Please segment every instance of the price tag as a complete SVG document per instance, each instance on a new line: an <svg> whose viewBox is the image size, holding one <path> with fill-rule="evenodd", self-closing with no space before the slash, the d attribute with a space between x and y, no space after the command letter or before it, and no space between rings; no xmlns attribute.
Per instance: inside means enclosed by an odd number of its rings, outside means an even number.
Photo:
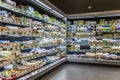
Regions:
<svg viewBox="0 0 120 80"><path fill-rule="evenodd" d="M46 65L45 69L49 68L47 67Z"/></svg>
<svg viewBox="0 0 120 80"><path fill-rule="evenodd" d="M49 65L52 66L52 64Z"/></svg>
<svg viewBox="0 0 120 80"><path fill-rule="evenodd" d="M52 67L54 64L51 64Z"/></svg>
<svg viewBox="0 0 120 80"><path fill-rule="evenodd" d="M39 73L40 73L38 69L36 72Z"/></svg>
<svg viewBox="0 0 120 80"><path fill-rule="evenodd" d="M48 68L49 68L49 64L48 66L45 67Z"/></svg>
<svg viewBox="0 0 120 80"><path fill-rule="evenodd" d="M26 76L25 79L26 79L30 76Z"/></svg>
<svg viewBox="0 0 120 80"><path fill-rule="evenodd" d="M52 66L48 65L48 69L49 68Z"/></svg>
<svg viewBox="0 0 120 80"><path fill-rule="evenodd" d="M35 73L35 75L39 73L37 70Z"/></svg>
<svg viewBox="0 0 120 80"><path fill-rule="evenodd" d="M31 75L34 76L34 72L32 72Z"/></svg>
<svg viewBox="0 0 120 80"><path fill-rule="evenodd" d="M53 66L51 65L50 63L49 67Z"/></svg>
<svg viewBox="0 0 120 80"><path fill-rule="evenodd" d="M40 69L39 72L42 72L44 70Z"/></svg>
<svg viewBox="0 0 120 80"><path fill-rule="evenodd" d="M55 62L55 63L52 64L54 65L58 63L59 62Z"/></svg>
<svg viewBox="0 0 120 80"><path fill-rule="evenodd" d="M25 80L24 76L23 78L19 79L21 80Z"/></svg>
<svg viewBox="0 0 120 80"><path fill-rule="evenodd" d="M34 76L35 74L35 72L32 72L31 75Z"/></svg>
<svg viewBox="0 0 120 80"><path fill-rule="evenodd" d="M57 62L56 63L62 62L61 61L61 60Z"/></svg>
<svg viewBox="0 0 120 80"><path fill-rule="evenodd" d="M46 68L42 68L43 72L45 69Z"/></svg>
<svg viewBox="0 0 120 80"><path fill-rule="evenodd" d="M27 75L27 79L28 78L32 77L32 74L28 74L30 75Z"/></svg>
<svg viewBox="0 0 120 80"><path fill-rule="evenodd" d="M24 78L19 78L21 79L17 79L20 80L24 80Z"/></svg>

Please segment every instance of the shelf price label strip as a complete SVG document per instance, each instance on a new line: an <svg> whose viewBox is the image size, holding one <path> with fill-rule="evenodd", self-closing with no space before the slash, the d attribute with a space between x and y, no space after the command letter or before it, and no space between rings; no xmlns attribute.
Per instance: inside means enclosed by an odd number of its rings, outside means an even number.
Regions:
<svg viewBox="0 0 120 80"><path fill-rule="evenodd" d="M48 69L53 66L61 62L62 61L63 61L67 58L63 58L55 62L51 63L51 64L44 67L29 74L19 79L16 80L25 80L40 73L46 70L47 69Z"/></svg>

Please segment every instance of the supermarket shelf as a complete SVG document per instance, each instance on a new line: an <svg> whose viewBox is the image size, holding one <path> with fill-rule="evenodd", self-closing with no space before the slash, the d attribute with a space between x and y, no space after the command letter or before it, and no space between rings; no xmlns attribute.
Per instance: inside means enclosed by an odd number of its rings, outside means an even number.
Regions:
<svg viewBox="0 0 120 80"><path fill-rule="evenodd" d="M33 48L29 48L27 49L21 49L20 52L22 53L31 52L29 51Z"/></svg>
<svg viewBox="0 0 120 80"><path fill-rule="evenodd" d="M98 33L116 33L120 32L119 30L115 31L95 31Z"/></svg>
<svg viewBox="0 0 120 80"><path fill-rule="evenodd" d="M77 43L73 42L73 43L68 44L70 43L66 44L69 45L80 45L81 46L86 45L87 46L92 44L87 43L85 44L81 43ZM91 47L93 47L92 45Z"/></svg>
<svg viewBox="0 0 120 80"><path fill-rule="evenodd" d="M30 27L26 25L17 24L11 23L0 21L1 24L8 25L17 26L25 28L26 27Z"/></svg>
<svg viewBox="0 0 120 80"><path fill-rule="evenodd" d="M3 10L11 13L11 14L16 16L17 17L22 17L20 18L24 17L33 21L38 21L43 23L43 26L45 26L45 24L49 25L47 24L53 25L57 28L59 29L61 28L66 29L63 24L60 24L59 26L59 21L55 22L57 23L50 21L52 22L46 21L45 20L45 19L41 17L42 18L38 17L37 17L33 14L34 15L30 14L29 13L29 12L18 9L15 7L9 6L5 3L2 3L0 0L0 10ZM26 58L24 58L25 61L34 60L40 60L44 58L46 59L47 56L54 56L58 54L60 54L62 56L67 51L59 49L61 50L58 50L54 51L54 50L51 52L52 51L48 50L44 50L47 51L47 53L45 53L41 55L35 55L34 53L34 56L27 57L25 56L29 56L27 55L24 56L24 52L22 57L22 55L17 53L13 55L14 57L12 62L6 63L0 64L0 70L3 70L4 66L8 65L9 64L15 65L16 67L20 65L17 65L17 61L18 63L22 63L21 62L22 59L20 58L26 57ZM10 42L21 41L36 40L37 42L42 39L39 38L41 38L46 37L44 33L45 33L45 32L44 28L36 28L34 29L41 30L42 30L41 33L43 32L43 35L30 33L32 35L26 34L27 35L21 34L19 32L15 34L14 35L12 31L10 35L8 31L4 34L2 31L0 34L0 39L3 40L7 40L5 41L9 40ZM66 57L63 58L58 60L56 60L52 63L49 62L48 65L45 66L41 68L40 67L36 69L38 70L31 69L35 71L33 71L27 74L27 73L24 75L20 74L22 75L20 79L20 76L18 80L33 80L37 78L51 70L58 66L66 61ZM0 20L0 24L4 26L9 25L16 27L18 26L19 27L24 29L26 27L35 27L33 26L28 26L28 24L24 24L18 23L17 22L13 23L6 21L8 22L2 22L2 20ZM50 49L54 47L57 47L64 44L58 44L56 45L49 45L48 47L48 45L44 47L45 46L39 47L41 48ZM47 35L51 38L55 37L59 39L60 37L64 38L62 34L62 31L57 31L57 30L55 31L61 33L61 36L59 33L56 37L55 35L51 36ZM18 50L22 52L27 51L28 53L28 51L32 49L33 48L26 48L24 49L23 49ZM55 30L48 30L52 32ZM3 47L4 51L5 49L9 49L10 48L6 48L4 49ZM49 51L50 51L49 54L48 54L48 51ZM14 49L13 47L11 50ZM14 48L17 49L17 47ZM35 39L38 38L40 39ZM7 78L6 75L5 77ZM62 23L61 21L60 23ZM15 80L17 80L16 78ZM46 62L47 64L47 61Z"/></svg>
<svg viewBox="0 0 120 80"><path fill-rule="evenodd" d="M11 36L4 35L0 35L0 39L3 40L9 40L10 42L19 41L23 41L36 40L37 37L27 37L29 36L23 37L25 36L21 37L23 36L19 37Z"/></svg>
<svg viewBox="0 0 120 80"><path fill-rule="evenodd" d="M44 22L44 20L35 18L35 17L28 15L25 14L20 12L17 10L10 9L2 6L1 4L0 7L0 8L11 12L17 15L22 16L33 19L34 20L40 21Z"/></svg>
<svg viewBox="0 0 120 80"><path fill-rule="evenodd" d="M55 46L51 46L41 47L39 48L51 49L51 48L60 46L62 45L53 45Z"/></svg>
<svg viewBox="0 0 120 80"><path fill-rule="evenodd" d="M4 71L4 67L12 64L12 63L11 59L10 61L2 62L0 65L0 72Z"/></svg>
<svg viewBox="0 0 120 80"><path fill-rule="evenodd" d="M54 30L44 29L44 31L49 32L54 32L52 31L57 32L59 31Z"/></svg>
<svg viewBox="0 0 120 80"><path fill-rule="evenodd" d="M4 34L0 34L0 36L7 36L20 37L36 37L40 38L44 36L40 36L30 35L16 35Z"/></svg>
<svg viewBox="0 0 120 80"><path fill-rule="evenodd" d="M60 46L62 45L53 45L55 46L51 46L39 47L40 48L51 49L51 48ZM21 49L21 52L24 53L24 52L28 52L33 48L27 48L25 49Z"/></svg>
<svg viewBox="0 0 120 80"><path fill-rule="evenodd" d="M120 65L120 61L115 60L111 60L97 59L91 59L87 58L89 59L85 58L86 59L82 58L67 58L67 61L70 62L75 62L86 63L97 64L101 64L114 65Z"/></svg>
<svg viewBox="0 0 120 80"><path fill-rule="evenodd" d="M108 37L98 36L100 37L96 36L95 38L100 39L120 39L120 37L116 37L110 36L112 37Z"/></svg>
<svg viewBox="0 0 120 80"><path fill-rule="evenodd" d="M74 54L85 54L87 52L85 51L80 51L82 52L74 51L67 51L67 54L73 55Z"/></svg>
<svg viewBox="0 0 120 80"><path fill-rule="evenodd" d="M66 31L66 27L59 27L65 29Z"/></svg>
<svg viewBox="0 0 120 80"><path fill-rule="evenodd" d="M56 26L60 28L66 29L66 28L59 25L60 24L55 24L50 22L44 21L48 24L50 24Z"/></svg>
<svg viewBox="0 0 120 80"><path fill-rule="evenodd" d="M95 37L93 36L86 36L88 37L85 36L83 37L68 37L66 38L75 39L73 38L82 39L86 38L91 39Z"/></svg>
<svg viewBox="0 0 120 80"><path fill-rule="evenodd" d="M85 32L76 32L74 33L79 34L86 33L86 35L88 35L92 36L95 35L95 32L87 31ZM88 33L89 33L90 34L88 34Z"/></svg>
<svg viewBox="0 0 120 80"><path fill-rule="evenodd" d="M7 61L9 62L4 62L0 64L0 68L1 68L7 65L11 64L11 61Z"/></svg>
<svg viewBox="0 0 120 80"><path fill-rule="evenodd" d="M90 39L92 39L94 37L66 37L70 39L76 39L74 38L81 39L87 39L85 38Z"/></svg>
<svg viewBox="0 0 120 80"><path fill-rule="evenodd" d="M45 21L43 20L45 19L40 19L30 15L26 15L25 13L21 13L20 11L12 9L7 8L1 5L0 4L0 8L11 12L15 14L16 15L22 16L35 20L45 23L57 26L61 28L67 29L63 27L62 27L57 24L52 23Z"/></svg>
<svg viewBox="0 0 120 80"><path fill-rule="evenodd" d="M57 54L60 53L65 52L63 51L59 52L56 52L44 55L31 59L26 59L29 60L38 60L42 58L45 58L47 56L52 56Z"/></svg>
<svg viewBox="0 0 120 80"><path fill-rule="evenodd" d="M93 50L69 50L66 52L82 52L91 51L95 51Z"/></svg>
<svg viewBox="0 0 120 80"><path fill-rule="evenodd" d="M66 61L66 58L63 58L50 64L42 68L30 73L29 74L22 77L16 80L34 80L39 77L43 75L56 67L60 65Z"/></svg>

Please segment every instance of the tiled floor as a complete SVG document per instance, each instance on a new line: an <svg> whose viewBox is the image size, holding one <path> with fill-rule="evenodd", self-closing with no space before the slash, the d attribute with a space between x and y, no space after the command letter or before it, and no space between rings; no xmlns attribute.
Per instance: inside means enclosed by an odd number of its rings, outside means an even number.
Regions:
<svg viewBox="0 0 120 80"><path fill-rule="evenodd" d="M68 64L63 64L63 65L55 69L46 75L45 76L44 75L42 79L38 79L41 80L120 80L120 67L103 66L99 65L90 65L84 64L66 63Z"/></svg>

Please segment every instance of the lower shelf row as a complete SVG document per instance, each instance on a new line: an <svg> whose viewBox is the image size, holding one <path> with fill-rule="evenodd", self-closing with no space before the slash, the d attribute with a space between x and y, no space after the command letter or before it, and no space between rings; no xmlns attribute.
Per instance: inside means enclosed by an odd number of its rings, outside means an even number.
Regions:
<svg viewBox="0 0 120 80"><path fill-rule="evenodd" d="M4 71L0 72L0 76L1 80L16 80L17 79L21 80L25 80L29 77L28 76L30 77L34 75L39 73L39 71L37 70L41 69L39 70L43 70L47 67L46 66L50 67L48 66L53 65L58 61L65 57L65 52L60 52L62 53L55 54L57 55L47 56L41 59L35 60L26 61L24 60L19 64L9 65L4 67Z"/></svg>
<svg viewBox="0 0 120 80"><path fill-rule="evenodd" d="M67 57L67 62L74 62L85 63L96 64L100 64L104 65L102 64L109 65L115 65L120 66L120 61L111 60L99 59L85 58L73 58Z"/></svg>
<svg viewBox="0 0 120 80"><path fill-rule="evenodd" d="M77 55L67 55L67 59L68 61L77 62L83 62L81 61L85 62L84 61L86 62L86 60L89 64L89 62L94 63L95 60L95 63L104 62L107 64L112 63L114 63L118 65L119 64L120 66L120 60L118 60L111 58L107 58L109 59L104 58L92 57L85 56L81 55L83 56Z"/></svg>

